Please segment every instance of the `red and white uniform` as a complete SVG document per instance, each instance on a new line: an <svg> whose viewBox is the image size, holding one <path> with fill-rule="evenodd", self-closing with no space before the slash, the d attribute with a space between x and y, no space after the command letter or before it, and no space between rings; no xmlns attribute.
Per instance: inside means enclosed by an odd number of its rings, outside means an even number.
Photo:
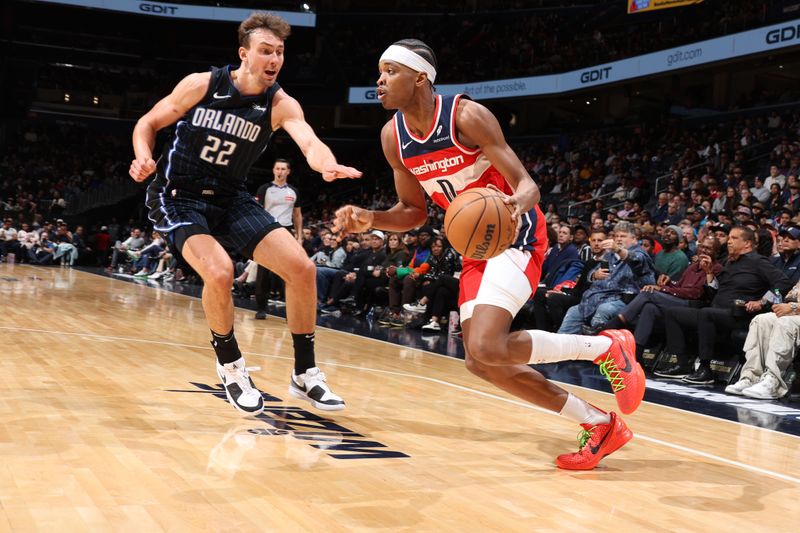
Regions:
<svg viewBox="0 0 800 533"><path fill-rule="evenodd" d="M437 205L445 209L456 196L466 189L485 187L491 184L511 196L513 191L501 173L494 168L479 148L470 149L458 142L456 126L456 115L460 99L469 97L460 94L453 96L437 95L434 119L427 133L420 138L409 131L402 113L398 111L393 118L398 151L403 164L418 180L425 191ZM462 321L470 318L475 304L482 303L503 307L513 314L518 311L538 285L541 272L541 266L547 246L546 222L540 208L536 206L522 216L522 225L516 242L504 253L487 261L479 261L465 258L461 277L459 301Z"/></svg>

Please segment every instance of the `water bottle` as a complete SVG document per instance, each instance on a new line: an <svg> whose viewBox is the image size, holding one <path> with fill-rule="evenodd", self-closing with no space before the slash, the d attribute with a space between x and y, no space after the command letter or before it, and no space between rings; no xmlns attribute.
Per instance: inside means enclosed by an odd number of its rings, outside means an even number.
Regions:
<svg viewBox="0 0 800 533"><path fill-rule="evenodd" d="M773 289L773 300L772 305L783 303L783 298L778 288L774 288L776 289Z"/></svg>

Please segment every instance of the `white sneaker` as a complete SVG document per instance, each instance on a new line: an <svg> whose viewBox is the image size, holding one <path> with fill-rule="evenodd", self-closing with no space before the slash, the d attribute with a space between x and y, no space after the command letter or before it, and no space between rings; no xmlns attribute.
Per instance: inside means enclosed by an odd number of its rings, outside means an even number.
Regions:
<svg viewBox="0 0 800 533"><path fill-rule="evenodd" d="M149 272L148 270L143 268L144 269L142 269L134 274L134 277L147 277L149 276Z"/></svg>
<svg viewBox="0 0 800 533"><path fill-rule="evenodd" d="M261 393L255 386L250 376L243 357L240 357L236 362L220 365L218 360L216 364L217 373L226 392L226 395L229 401L236 409L248 414L258 414L262 412L264 407L263 398Z"/></svg>
<svg viewBox="0 0 800 533"><path fill-rule="evenodd" d="M159 279L165 275L166 271L158 271L160 272L155 272L149 275L147 278L151 280L155 280Z"/></svg>
<svg viewBox="0 0 800 533"><path fill-rule="evenodd" d="M336 411L345 409L345 404L344 400L332 392L326 382L325 374L321 372L318 367L309 368L304 374L296 375L293 370L288 391L291 396L308 401L315 407L322 410L331 411Z"/></svg>
<svg viewBox="0 0 800 533"><path fill-rule="evenodd" d="M730 394L741 395L745 389L751 387L755 384L749 377L743 377L736 382L736 383L729 385L725 388L725 392Z"/></svg>
<svg viewBox="0 0 800 533"><path fill-rule="evenodd" d="M441 327L438 321L431 320L430 322L422 326L422 330L432 331L436 331L437 332L441 331Z"/></svg>
<svg viewBox="0 0 800 533"><path fill-rule="evenodd" d="M425 312L427 308L427 305L418 303L420 302L416 302L414 303L408 303L403 305L403 308L407 311L415 313Z"/></svg>
<svg viewBox="0 0 800 533"><path fill-rule="evenodd" d="M748 397L759 399L777 399L780 397L779 392L780 383L775 376L773 376L771 372L765 372L759 382L743 391L742 394Z"/></svg>

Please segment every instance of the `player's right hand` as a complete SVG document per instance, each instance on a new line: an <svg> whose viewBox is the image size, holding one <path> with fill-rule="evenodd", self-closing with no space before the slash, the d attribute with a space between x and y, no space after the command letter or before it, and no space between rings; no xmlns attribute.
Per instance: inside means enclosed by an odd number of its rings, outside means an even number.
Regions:
<svg viewBox="0 0 800 533"><path fill-rule="evenodd" d="M129 173L132 178L137 182L142 182L155 172L156 168L156 162L151 158L146 158L142 157L133 160L130 166Z"/></svg>
<svg viewBox="0 0 800 533"><path fill-rule="evenodd" d="M336 234L338 239L340 240L349 233L356 233L368 231L371 228L374 221L374 215L372 211L351 205L347 205L340 208L336 211L332 231Z"/></svg>

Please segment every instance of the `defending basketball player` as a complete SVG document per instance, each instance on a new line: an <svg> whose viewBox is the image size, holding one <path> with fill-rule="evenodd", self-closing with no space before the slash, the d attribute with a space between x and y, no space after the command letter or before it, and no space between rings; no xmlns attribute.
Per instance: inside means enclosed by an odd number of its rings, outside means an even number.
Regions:
<svg viewBox="0 0 800 533"><path fill-rule="evenodd" d="M263 397L250 378L233 332L233 264L225 249L239 252L282 277L286 284L287 321L294 341L295 362L288 393L324 410L344 410L345 402L331 391L322 372L316 367L314 348L316 308L304 302L316 302L315 268L296 239L263 209L246 190L245 179L251 166L260 157L275 130L283 128L302 150L311 168L321 173L325 181L362 176L358 170L338 164L330 149L320 141L305 119L300 105L275 82L284 61L284 42L290 32L289 23L275 15L256 12L238 26L240 65L213 69L209 72L190 74L138 121L133 133L134 156L129 172L135 181L143 181L155 172L157 177L149 184L146 203L155 229L168 237L171 244L204 280L202 301L217 358L217 371L232 406L248 414L257 414L263 410ZM152 158L157 132L177 122L177 126L157 164Z"/></svg>
<svg viewBox="0 0 800 533"><path fill-rule="evenodd" d="M537 186L506 142L495 116L485 107L462 95L444 96L435 94L436 60L432 50L420 40L406 39L393 44L380 56L377 95L384 108L399 110L380 132L384 156L392 167L399 202L387 211L373 211L350 205L338 209L335 224L342 233L366 231L371 228L402 232L425 223L427 215L424 193L445 210L458 193L473 187L492 187L504 192L504 201L513 208L519 235L511 248L485 262L464 258L459 300L467 367L474 374L504 390L530 402L559 413L582 425L579 452L558 456L557 466L568 469L589 469L631 439L633 435L616 413L603 411L550 382L527 364L577 359L594 361L611 383L621 410L630 414L638 407L644 394L645 376L635 359L635 345L629 331L607 330L596 336L562 335L537 330L510 332L511 321L537 287L547 241L544 216L537 205L541 196Z"/></svg>

